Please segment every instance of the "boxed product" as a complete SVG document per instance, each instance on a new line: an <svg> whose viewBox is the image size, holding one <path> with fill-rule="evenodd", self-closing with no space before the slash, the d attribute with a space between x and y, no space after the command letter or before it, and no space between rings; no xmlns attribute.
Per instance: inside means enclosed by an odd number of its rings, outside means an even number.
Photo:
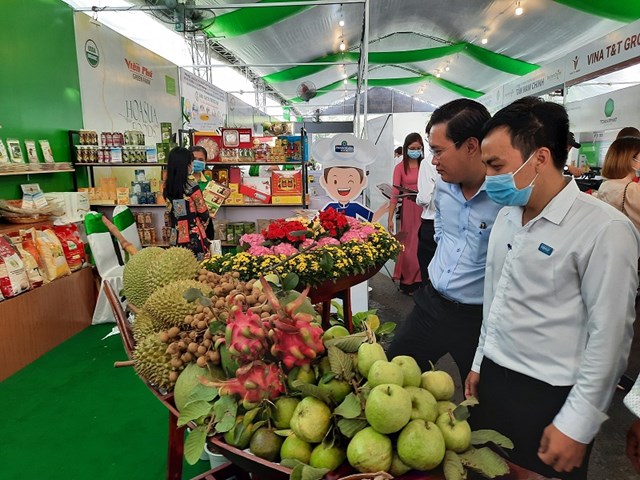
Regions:
<svg viewBox="0 0 640 480"><path fill-rule="evenodd" d="M302 194L302 172L299 170L290 171L284 170L280 170L271 172L271 194L274 196L296 196L300 197Z"/></svg>
<svg viewBox="0 0 640 480"><path fill-rule="evenodd" d="M225 220L216 220L214 223L214 239L219 240L223 242L227 242L227 226L229 222Z"/></svg>
<svg viewBox="0 0 640 480"><path fill-rule="evenodd" d="M129 192L129 188L125 187L117 187L116 190L116 204L119 205L127 205L129 202L130 197Z"/></svg>
<svg viewBox="0 0 640 480"><path fill-rule="evenodd" d="M172 130L172 124L169 122L161 122L160 125L161 131L161 135L162 143L163 143L167 144L171 142L173 133Z"/></svg>
<svg viewBox="0 0 640 480"><path fill-rule="evenodd" d="M230 189L225 185L210 181L205 188L202 193L205 203L210 212L211 217L214 217L220 207L230 195Z"/></svg>
<svg viewBox="0 0 640 480"><path fill-rule="evenodd" d="M283 136L277 137L282 140L285 147L285 153L286 161L290 161L299 162L308 160L307 156L308 149L306 143L307 137L304 138L305 144L303 149L303 141L301 135L291 136Z"/></svg>
<svg viewBox="0 0 640 480"><path fill-rule="evenodd" d="M245 196L244 203L260 203L267 204L271 203L270 179L262 177L244 177L242 183L239 188L239 192Z"/></svg>
<svg viewBox="0 0 640 480"><path fill-rule="evenodd" d="M299 205L302 201L301 196L285 195L273 195L271 198L271 204L280 204Z"/></svg>

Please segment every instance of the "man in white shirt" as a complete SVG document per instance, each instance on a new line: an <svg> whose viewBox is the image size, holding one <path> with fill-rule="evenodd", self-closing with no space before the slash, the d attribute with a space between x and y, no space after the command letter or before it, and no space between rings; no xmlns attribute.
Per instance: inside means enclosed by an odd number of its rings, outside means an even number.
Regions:
<svg viewBox="0 0 640 480"><path fill-rule="evenodd" d="M513 462L543 475L565 479L586 479L590 447L606 415L618 380L625 367L633 336L634 306L638 281L636 268L640 250L640 236L631 222L616 209L580 192L574 180L562 176L567 154L568 118L563 106L530 97L517 101L498 112L486 125L481 157L487 166L486 190L490 198L506 207L498 213L488 244L483 319L480 339L471 371L465 383L465 395L478 395L480 405L473 410L471 419L474 428L494 428L511 438L515 445L511 458Z"/></svg>
<svg viewBox="0 0 640 480"><path fill-rule="evenodd" d="M437 245L434 238L435 234L434 226L435 208L435 203L434 201L437 173L431 161L431 158L425 158L420 164L418 176L418 193L416 197L416 203L423 208L421 215L421 224L418 233L418 260L420 268L423 285L426 285L428 278L428 267L435 253Z"/></svg>

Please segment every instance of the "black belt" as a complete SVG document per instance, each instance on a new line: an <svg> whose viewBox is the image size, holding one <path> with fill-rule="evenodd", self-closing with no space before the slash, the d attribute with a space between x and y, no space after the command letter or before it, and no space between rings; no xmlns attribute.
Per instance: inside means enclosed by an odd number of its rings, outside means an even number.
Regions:
<svg viewBox="0 0 640 480"><path fill-rule="evenodd" d="M434 223L434 220L432 219L421 219L421 222L424 223Z"/></svg>
<svg viewBox="0 0 640 480"><path fill-rule="evenodd" d="M426 288L436 296L439 300L448 305L454 308L459 309L480 310L478 311L482 312L482 304L465 304L448 298L441 294L438 290L434 288L431 282L427 282Z"/></svg>

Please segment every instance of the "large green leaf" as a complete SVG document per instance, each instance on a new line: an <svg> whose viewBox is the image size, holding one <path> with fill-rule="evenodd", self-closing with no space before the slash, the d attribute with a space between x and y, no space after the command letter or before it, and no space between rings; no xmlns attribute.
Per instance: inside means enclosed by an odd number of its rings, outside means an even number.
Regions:
<svg viewBox="0 0 640 480"><path fill-rule="evenodd" d="M292 290L297 287L297 286L299 282L299 277L296 273L292 272L286 274L282 281L282 288L285 290Z"/></svg>
<svg viewBox="0 0 640 480"><path fill-rule="evenodd" d="M355 376L355 371L353 359L339 348L335 346L328 346L328 357L330 362L331 370L334 373L338 376L346 380L350 380Z"/></svg>
<svg viewBox="0 0 640 480"><path fill-rule="evenodd" d="M218 388L214 387L210 387L197 383L190 393L185 404L186 406L193 402L199 401L203 401L210 402L218 396Z"/></svg>
<svg viewBox="0 0 640 480"><path fill-rule="evenodd" d="M214 409L216 425L215 429L217 432L222 433L229 431L234 427L236 419L238 405L234 397L227 395L222 395L214 404Z"/></svg>
<svg viewBox="0 0 640 480"><path fill-rule="evenodd" d="M328 348L332 347L336 347L344 352L349 353L356 353L358 350L361 344L367 341L367 336L365 332L361 332L343 337L339 337L326 341L324 345Z"/></svg>
<svg viewBox="0 0 640 480"><path fill-rule="evenodd" d="M483 445L487 443L491 442L503 448L510 449L514 449L514 444L509 438L494 430L486 429L479 429L481 430L472 431L471 442L474 445Z"/></svg>
<svg viewBox="0 0 640 480"><path fill-rule="evenodd" d="M332 399L329 392L317 386L312 384L306 383L300 380L295 380L297 381L292 382L292 387L300 392L304 395L308 396L312 396L319 399L325 403L330 404L332 403Z"/></svg>
<svg viewBox="0 0 640 480"><path fill-rule="evenodd" d="M443 471L446 480L466 480L467 476L466 471L458 455L454 452L450 450L447 450L444 457L443 466Z"/></svg>
<svg viewBox="0 0 640 480"><path fill-rule="evenodd" d="M510 469L506 461L500 456L487 447L483 447L478 449L472 448L460 454L459 457L463 465L477 472L490 479L496 478L508 474Z"/></svg>
<svg viewBox="0 0 640 480"><path fill-rule="evenodd" d="M354 435L361 430L367 427L368 423L365 419L356 418L354 419L349 419L343 418L338 421L337 424L340 431L345 437L349 438L353 438Z"/></svg>
<svg viewBox="0 0 640 480"><path fill-rule="evenodd" d="M345 398L341 404L336 408L334 409L334 413L348 419L352 419L358 417L362 412L362 407L359 397L354 393L349 393Z"/></svg>
<svg viewBox="0 0 640 480"><path fill-rule="evenodd" d="M191 466L198 462L200 456L204 450L204 448L207 436L207 430L205 426L201 426L192 430L189 434L185 442L184 449L184 455L186 460Z"/></svg>
<svg viewBox="0 0 640 480"><path fill-rule="evenodd" d="M185 406L180 413L177 424L180 428L190 422L210 413L212 406L206 401L202 400L198 400L185 405Z"/></svg>

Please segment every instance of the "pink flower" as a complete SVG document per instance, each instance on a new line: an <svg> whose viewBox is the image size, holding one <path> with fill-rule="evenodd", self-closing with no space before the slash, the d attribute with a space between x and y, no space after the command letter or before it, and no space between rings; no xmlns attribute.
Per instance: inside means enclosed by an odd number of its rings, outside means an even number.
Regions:
<svg viewBox="0 0 640 480"><path fill-rule="evenodd" d="M251 234L245 234L241 236L239 240L240 244L247 244L252 247L257 246L261 246L265 242L265 238L260 234L255 233Z"/></svg>
<svg viewBox="0 0 640 480"><path fill-rule="evenodd" d="M362 223L357 219L353 217L348 216L346 217L348 225L353 228L354 227L360 226Z"/></svg>
<svg viewBox="0 0 640 480"><path fill-rule="evenodd" d="M289 256L298 253L298 251L295 247L290 244L284 243L277 245L273 247L273 252L278 255L284 255Z"/></svg>
<svg viewBox="0 0 640 480"><path fill-rule="evenodd" d="M322 237L318 242L317 246L319 247L323 247L329 245L340 245L340 241L332 237Z"/></svg>
<svg viewBox="0 0 640 480"><path fill-rule="evenodd" d="M306 249L316 244L315 240L308 238L304 240L300 247L302 249Z"/></svg>
<svg viewBox="0 0 640 480"><path fill-rule="evenodd" d="M270 248L265 247L261 245L254 245L249 248L248 253L254 256L261 256L270 255L274 253Z"/></svg>
<svg viewBox="0 0 640 480"><path fill-rule="evenodd" d="M365 242L368 237L368 235L364 235L360 230L360 232L351 230L349 230L340 239L342 243L346 243L352 241L363 242L364 240Z"/></svg>

